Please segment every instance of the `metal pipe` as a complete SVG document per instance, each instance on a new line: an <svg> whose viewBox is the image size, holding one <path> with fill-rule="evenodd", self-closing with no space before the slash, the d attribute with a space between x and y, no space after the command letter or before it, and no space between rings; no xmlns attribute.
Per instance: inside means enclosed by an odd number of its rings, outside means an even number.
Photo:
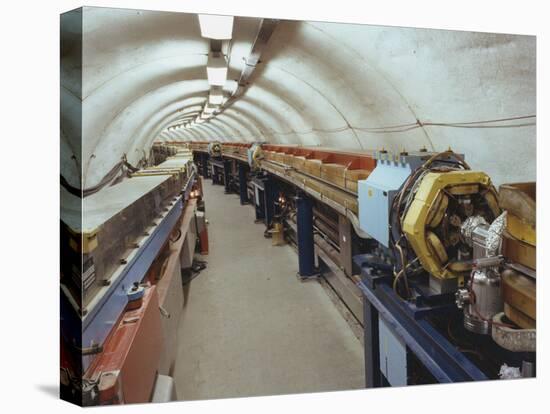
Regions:
<svg viewBox="0 0 550 414"><path fill-rule="evenodd" d="M238 81L238 86L222 108L222 112L234 103L244 92L249 84L250 79L257 65L260 61L260 57L276 27L279 21L276 19L262 19L259 29L253 44L249 55L245 60L245 64Z"/></svg>
<svg viewBox="0 0 550 414"><path fill-rule="evenodd" d="M241 205L247 204L249 201L247 189L246 168L247 168L244 164L240 163L239 162L238 173L239 183L239 187L240 201Z"/></svg>

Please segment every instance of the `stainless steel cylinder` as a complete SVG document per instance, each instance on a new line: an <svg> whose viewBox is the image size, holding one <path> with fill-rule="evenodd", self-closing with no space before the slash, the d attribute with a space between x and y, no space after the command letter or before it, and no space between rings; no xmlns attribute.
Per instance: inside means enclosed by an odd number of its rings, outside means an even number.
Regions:
<svg viewBox="0 0 550 414"><path fill-rule="evenodd" d="M501 283L499 274L493 270L489 270L475 271L472 275L469 304L464 309L464 326L470 331L481 334L491 334L491 323L493 316L503 310L503 303L501 291Z"/></svg>

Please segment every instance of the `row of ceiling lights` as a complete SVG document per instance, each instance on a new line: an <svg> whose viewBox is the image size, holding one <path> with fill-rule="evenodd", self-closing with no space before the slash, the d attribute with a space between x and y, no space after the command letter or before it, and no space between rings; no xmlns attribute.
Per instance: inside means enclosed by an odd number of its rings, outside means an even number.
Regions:
<svg viewBox="0 0 550 414"><path fill-rule="evenodd" d="M228 70L228 64L222 51L211 51L210 49L206 69L206 73L210 89L208 99L201 112L192 121L186 121L168 128L170 130L178 129L183 127L188 128L206 121L219 113L221 108L225 102L223 90L227 80ZM234 19L232 16L204 15L200 14L198 17L202 37L216 41L230 40L232 37Z"/></svg>

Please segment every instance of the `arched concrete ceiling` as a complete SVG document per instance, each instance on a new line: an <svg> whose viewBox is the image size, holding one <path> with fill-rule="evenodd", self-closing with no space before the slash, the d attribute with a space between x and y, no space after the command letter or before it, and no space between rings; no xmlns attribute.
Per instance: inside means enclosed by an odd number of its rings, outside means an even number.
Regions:
<svg viewBox="0 0 550 414"><path fill-rule="evenodd" d="M191 14L99 8L83 8L82 89L73 75L79 71L71 57L62 57L62 109L66 120L62 123L63 173L74 182L81 165L85 188L96 184L124 153L132 164L147 154L154 141L192 140L261 141L358 149L418 150L422 147L437 151L451 148L464 154L473 168L487 171L496 182L535 180L536 131L533 118L477 124L473 123L536 114L535 37L375 26L285 21L279 22L267 45L243 95L210 121L187 128L167 129L195 117L207 99L209 87L205 68L210 44L201 36L197 15ZM260 19L236 17L229 50L229 72L225 92L229 96L234 90L261 23ZM73 108L82 99L82 157L73 143L78 116ZM72 39L70 24L61 38Z"/></svg>

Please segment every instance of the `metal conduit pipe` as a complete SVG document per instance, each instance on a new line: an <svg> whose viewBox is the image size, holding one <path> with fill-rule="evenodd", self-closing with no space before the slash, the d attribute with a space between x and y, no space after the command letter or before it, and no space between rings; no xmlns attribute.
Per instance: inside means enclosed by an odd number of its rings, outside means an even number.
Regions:
<svg viewBox="0 0 550 414"><path fill-rule="evenodd" d="M237 83L237 87L233 93L229 98L221 110L222 112L233 104L237 99L243 95L250 82L253 73L257 65L260 61L260 57L276 27L279 21L278 19L262 19L260 26L249 55L246 59L244 67Z"/></svg>

